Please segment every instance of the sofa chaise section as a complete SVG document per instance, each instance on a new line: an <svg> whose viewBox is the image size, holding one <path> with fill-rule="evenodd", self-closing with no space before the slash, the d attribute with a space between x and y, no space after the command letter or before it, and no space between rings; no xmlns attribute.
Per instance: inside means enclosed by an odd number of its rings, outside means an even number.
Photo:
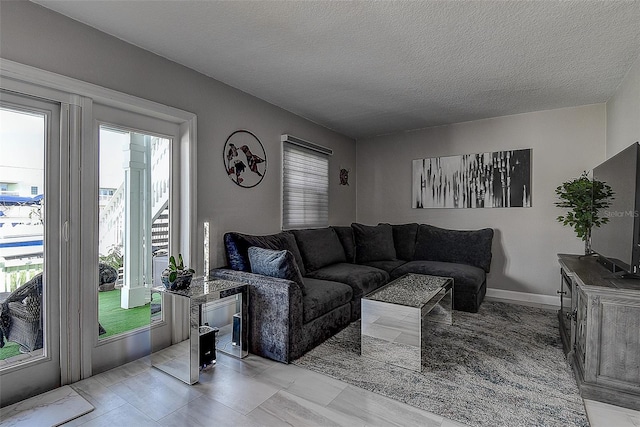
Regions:
<svg viewBox="0 0 640 427"><path fill-rule="evenodd" d="M454 278L453 306L455 310L470 312L477 312L482 301L486 293L486 276L485 271L479 268L464 264L435 261L410 261L392 271L391 278L393 280L409 273L423 274L428 275Z"/></svg>
<svg viewBox="0 0 640 427"><path fill-rule="evenodd" d="M488 228L468 231L449 230L423 224L418 226L413 260L391 272L392 279L399 277L407 273L427 274L437 276L450 277L454 279L453 305L456 310L476 313L486 293L486 275L490 270L492 255L492 242L494 233L493 229Z"/></svg>

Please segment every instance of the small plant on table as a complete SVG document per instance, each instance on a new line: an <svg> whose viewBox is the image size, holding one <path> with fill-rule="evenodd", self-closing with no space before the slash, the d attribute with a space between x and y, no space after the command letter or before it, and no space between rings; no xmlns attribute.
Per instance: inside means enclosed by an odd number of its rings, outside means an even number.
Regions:
<svg viewBox="0 0 640 427"><path fill-rule="evenodd" d="M184 265L183 259L181 254L179 254L177 263L174 256L170 256L169 265L162 273L161 277L163 285L170 290L178 290L187 288L189 286L195 270L188 268Z"/></svg>

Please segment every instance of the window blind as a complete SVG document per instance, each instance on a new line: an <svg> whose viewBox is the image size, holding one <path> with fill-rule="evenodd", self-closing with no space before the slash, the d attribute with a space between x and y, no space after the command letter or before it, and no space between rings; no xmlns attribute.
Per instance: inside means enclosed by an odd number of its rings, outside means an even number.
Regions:
<svg viewBox="0 0 640 427"><path fill-rule="evenodd" d="M328 200L329 182L328 172L329 166L328 156L284 141L283 146L283 211L282 226L284 230L303 228L323 227L328 226L329 220Z"/></svg>

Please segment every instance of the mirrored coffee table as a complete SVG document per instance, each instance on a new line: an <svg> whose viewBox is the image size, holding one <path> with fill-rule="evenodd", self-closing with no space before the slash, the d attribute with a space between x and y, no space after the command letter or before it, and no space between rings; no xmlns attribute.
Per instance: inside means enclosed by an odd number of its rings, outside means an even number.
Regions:
<svg viewBox="0 0 640 427"><path fill-rule="evenodd" d="M424 349L434 328L452 324L452 296L454 283L452 278L415 274L407 274L395 280L363 297L361 301L361 355L415 371L421 371L425 354Z"/></svg>

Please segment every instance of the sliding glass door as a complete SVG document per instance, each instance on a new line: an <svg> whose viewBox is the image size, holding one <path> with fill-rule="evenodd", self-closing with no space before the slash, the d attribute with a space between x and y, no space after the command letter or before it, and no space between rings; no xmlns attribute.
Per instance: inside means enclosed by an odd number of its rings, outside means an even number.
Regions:
<svg viewBox="0 0 640 427"><path fill-rule="evenodd" d="M67 287L66 254L66 215L68 179L60 172L68 169L68 159L60 154L69 148L60 138L61 105L0 91L0 382L0 394L2 406L56 387L61 383L60 349L60 329L66 322L60 318L60 293Z"/></svg>
<svg viewBox="0 0 640 427"><path fill-rule="evenodd" d="M148 354L151 314L160 319L162 309L161 294L152 292L153 286L161 286L160 275L168 263L172 224L179 210L172 198L172 159L180 129L176 124L123 110L96 104L94 108L94 128L97 144L97 185L90 185L91 180L83 180L84 192L96 194L95 204L98 212L93 230L97 230L97 261L99 280L96 292L97 308L97 323L92 341L92 372L96 373Z"/></svg>

